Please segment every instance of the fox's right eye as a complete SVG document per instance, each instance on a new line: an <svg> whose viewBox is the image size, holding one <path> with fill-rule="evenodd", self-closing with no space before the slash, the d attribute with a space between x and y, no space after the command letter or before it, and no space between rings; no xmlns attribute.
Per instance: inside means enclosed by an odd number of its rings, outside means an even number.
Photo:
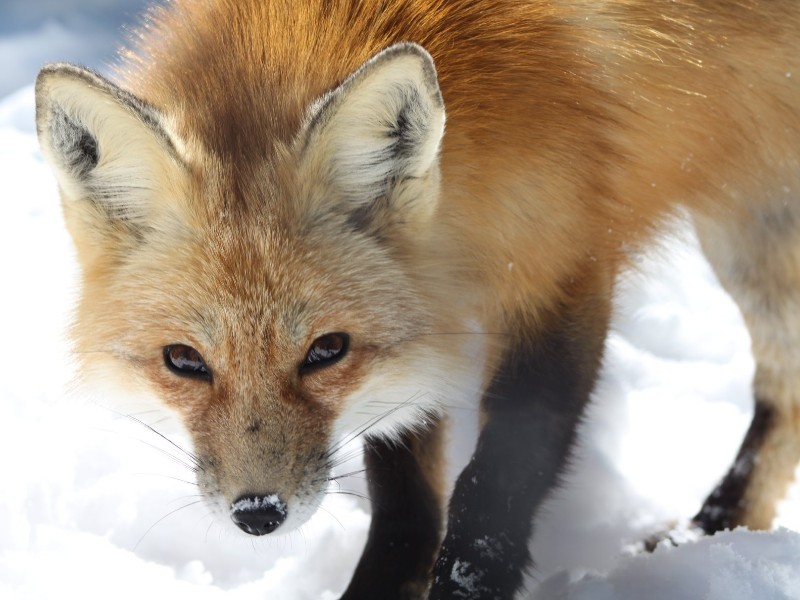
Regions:
<svg viewBox="0 0 800 600"><path fill-rule="evenodd" d="M211 377L211 373L198 351L191 347L181 344L164 346L163 352L164 360L167 367L174 373L178 375L208 380L210 381Z"/></svg>

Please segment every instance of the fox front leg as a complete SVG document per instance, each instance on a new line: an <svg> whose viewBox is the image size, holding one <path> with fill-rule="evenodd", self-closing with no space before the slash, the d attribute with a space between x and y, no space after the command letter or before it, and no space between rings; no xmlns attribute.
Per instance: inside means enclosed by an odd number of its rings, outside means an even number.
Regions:
<svg viewBox="0 0 800 600"><path fill-rule="evenodd" d="M372 520L365 549L342 600L420 600L424 598L430 581L432 567L441 538L443 513L442 486L440 475L442 460L443 425L438 423L430 429L419 434L406 433L398 443L366 439L364 458L367 471L372 509Z"/></svg>
<svg viewBox="0 0 800 600"><path fill-rule="evenodd" d="M510 600L521 585L524 570L531 564L528 548L535 511L558 480L570 453L579 420L588 401L600 363L608 320L608 307L586 304L560 316L550 328L508 356L483 397L487 419L471 461L459 477L449 507L448 529L437 560L429 600Z"/></svg>

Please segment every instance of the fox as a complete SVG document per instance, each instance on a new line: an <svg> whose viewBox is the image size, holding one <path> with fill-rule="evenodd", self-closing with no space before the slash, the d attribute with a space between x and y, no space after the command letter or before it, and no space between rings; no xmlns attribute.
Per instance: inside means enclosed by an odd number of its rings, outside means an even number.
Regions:
<svg viewBox="0 0 800 600"><path fill-rule="evenodd" d="M63 62L45 65L36 80L36 124L43 156L54 173L80 268L80 290L70 331L82 379L111 381L173 412L190 434L198 484L209 506L234 529L256 537L290 532L308 520L321 502L345 440L361 442L373 515L365 548L342 599L512 599L534 561L528 549L536 515L565 472L601 366L618 281L676 218L689 219L720 282L738 304L752 338L754 417L731 468L689 522L706 535L737 526L768 530L800 458L800 8L793 0L602 0L176 0L150 8L109 76ZM448 413L471 398L479 399L480 429L473 455L450 489L443 476Z"/></svg>

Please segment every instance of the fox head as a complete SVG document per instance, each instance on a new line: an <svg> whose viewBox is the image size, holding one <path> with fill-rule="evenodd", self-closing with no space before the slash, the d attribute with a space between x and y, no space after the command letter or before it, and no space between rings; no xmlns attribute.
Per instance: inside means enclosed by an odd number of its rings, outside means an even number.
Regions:
<svg viewBox="0 0 800 600"><path fill-rule="evenodd" d="M37 126L42 149L58 180L66 222L75 242L82 272L81 295L72 332L78 360L85 371L152 394L177 413L193 440L199 464L198 481L209 501L250 534L286 531L304 522L316 509L327 486L336 447L347 436L392 436L407 428L420 428L437 413L461 362L452 336L438 335L457 326L433 297L440 282L426 279L419 266L432 258L439 186L439 151L446 118L432 58L419 46L406 43L385 49L308 107L302 124L289 144L271 146L264 156L231 161L208 151L186 126L176 134L175 114L167 114L91 71L60 63L43 68L37 82Z"/></svg>

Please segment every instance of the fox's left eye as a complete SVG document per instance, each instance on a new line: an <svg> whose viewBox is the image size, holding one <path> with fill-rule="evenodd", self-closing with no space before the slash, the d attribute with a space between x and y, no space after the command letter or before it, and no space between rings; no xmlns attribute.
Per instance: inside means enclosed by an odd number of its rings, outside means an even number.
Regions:
<svg viewBox="0 0 800 600"><path fill-rule="evenodd" d="M209 380L211 379L211 373L199 352L192 347L181 344L164 346L163 352L164 360L167 367L174 373L183 376Z"/></svg>
<svg viewBox="0 0 800 600"><path fill-rule="evenodd" d="M301 372L305 372L320 367L328 366L343 358L347 351L349 346L349 336L345 333L337 333L328 334L321 336L314 341L308 351L304 362L301 367Z"/></svg>

